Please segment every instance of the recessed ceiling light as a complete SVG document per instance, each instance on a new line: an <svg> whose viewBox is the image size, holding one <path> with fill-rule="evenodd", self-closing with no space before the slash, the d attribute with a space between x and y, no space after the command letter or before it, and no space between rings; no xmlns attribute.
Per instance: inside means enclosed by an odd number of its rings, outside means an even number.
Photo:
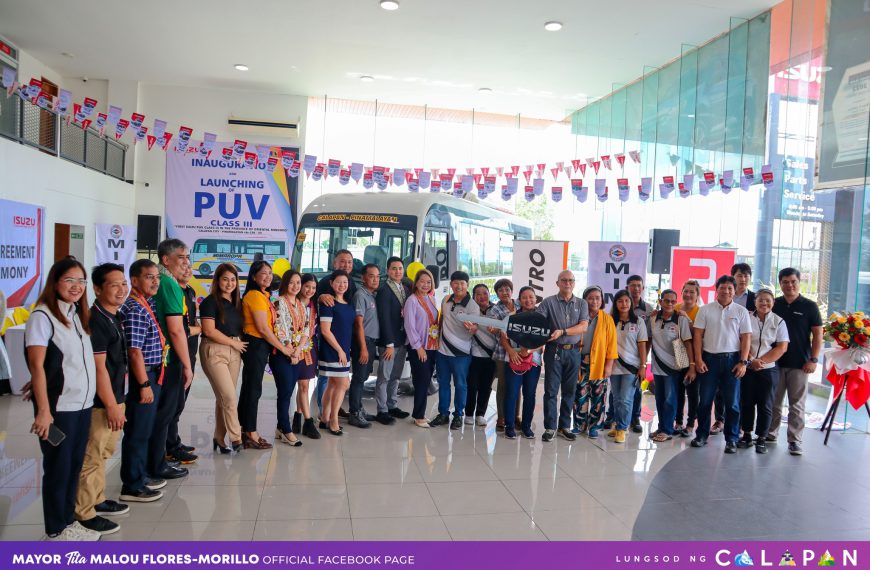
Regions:
<svg viewBox="0 0 870 570"><path fill-rule="evenodd" d="M246 65L242 64L235 64L233 68L239 71L248 71L249 69L250 68Z"/></svg>
<svg viewBox="0 0 870 570"><path fill-rule="evenodd" d="M550 31L558 31L562 29L563 25L560 21L549 21L544 24L545 30Z"/></svg>
<svg viewBox="0 0 870 570"><path fill-rule="evenodd" d="M361 75L359 79L363 82L373 82L374 80L374 78L372 76L368 75Z"/></svg>
<svg viewBox="0 0 870 570"><path fill-rule="evenodd" d="M73 58L76 56L72 53L68 52L62 52L61 55L68 58Z"/></svg>
<svg viewBox="0 0 870 570"><path fill-rule="evenodd" d="M478 93L485 94L491 94L493 90L490 88L486 87L482 87L478 89Z"/></svg>
<svg viewBox="0 0 870 570"><path fill-rule="evenodd" d="M390 11L396 11L399 7L399 2L396 0L380 0L380 8Z"/></svg>

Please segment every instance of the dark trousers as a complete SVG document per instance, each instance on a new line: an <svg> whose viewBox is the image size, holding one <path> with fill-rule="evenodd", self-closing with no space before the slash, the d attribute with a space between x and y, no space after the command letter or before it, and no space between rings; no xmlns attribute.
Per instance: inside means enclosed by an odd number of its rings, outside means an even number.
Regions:
<svg viewBox="0 0 870 570"><path fill-rule="evenodd" d="M160 398L156 410L152 432L148 444L147 472L156 479L159 473L167 469L167 465L165 457L167 450L166 444L170 425L175 415L179 400L184 398L184 382L182 376L182 363L175 358L171 356L164 375Z"/></svg>
<svg viewBox="0 0 870 570"><path fill-rule="evenodd" d="M411 416L415 419L425 419L428 395L428 389L432 381L432 378L438 353L436 350L426 350L426 361L422 363L415 349L409 347L408 356L411 369L412 381L414 389L414 404Z"/></svg>
<svg viewBox="0 0 870 570"><path fill-rule="evenodd" d="M238 416L242 432L257 432L258 403L262 393L262 383L265 370L272 347L263 339L245 334L242 339L250 344L242 355L243 365L244 365L241 377L241 386L238 404Z"/></svg>
<svg viewBox="0 0 870 570"><path fill-rule="evenodd" d="M73 523L78 485L89 435L92 408L68 412L57 412L53 413L54 423L66 436L58 446L54 446L43 440L38 440L43 456L42 501L43 507L45 532L50 535L62 532L68 525Z"/></svg>
<svg viewBox="0 0 870 570"><path fill-rule="evenodd" d="M749 369L741 382L741 421L744 437L751 436L753 429L758 437L765 437L769 430L772 417L774 394L779 381L779 371L777 367L755 371Z"/></svg>
<svg viewBox="0 0 870 570"><path fill-rule="evenodd" d="M676 372L672 374L655 375L655 397L658 419L658 430L672 436L674 431L678 386L681 385L683 374L682 372Z"/></svg>
<svg viewBox="0 0 870 570"><path fill-rule="evenodd" d="M161 394L161 386L156 383L159 376L159 371L147 372L155 400L149 404L141 404L140 399L140 390L131 375L130 388L126 397L124 435L121 441L122 454L121 463L121 477L123 489L133 491L141 491L144 487L148 454L148 443L152 433L157 410Z"/></svg>
<svg viewBox="0 0 870 570"><path fill-rule="evenodd" d="M571 429L572 414L577 384L578 384L581 359L580 351L576 349L563 349L551 343L546 346L544 357L545 368L544 403L544 426L546 430ZM557 398L561 389L561 401L557 409Z"/></svg>
<svg viewBox="0 0 870 570"><path fill-rule="evenodd" d="M181 398L179 398L174 415L168 429L166 445L167 452L170 453L177 451L182 444L182 442L179 431L179 424L180 418L184 410L190 390L189 386L184 392ZM189 357L192 371L195 372L196 359L199 337L188 337Z"/></svg>
<svg viewBox="0 0 870 570"><path fill-rule="evenodd" d="M696 380L687 385L683 384L682 380L685 376L685 372L681 376L681 380L677 388L677 404L675 420L675 424L679 425L683 425L684 409L688 401L688 408L686 416L686 428L692 429L697 419L697 410L699 402L699 382Z"/></svg>
<svg viewBox="0 0 870 570"><path fill-rule="evenodd" d="M724 422L726 405L724 399L721 389L718 390L714 399L714 417L717 422Z"/></svg>
<svg viewBox="0 0 870 570"><path fill-rule="evenodd" d="M638 382L638 384L635 389L633 400L631 419L631 424L635 425L639 424L641 412L642 394L643 391Z"/></svg>
<svg viewBox="0 0 870 570"><path fill-rule="evenodd" d="M371 374L374 362L377 358L377 351L376 340L366 336L365 341L368 354L368 359L366 364L360 364L359 359L360 347L356 339L352 344L351 357L352 361L351 365L352 371L351 379L349 389L349 411L352 415L362 409L362 399L364 384Z"/></svg>
<svg viewBox="0 0 870 570"><path fill-rule="evenodd" d="M485 416L492 389L495 371L495 361L489 357L479 357L473 356L469 370L467 382L467 389L468 389L465 412L465 416Z"/></svg>
<svg viewBox="0 0 870 570"><path fill-rule="evenodd" d="M739 354L735 352L715 354L704 352L703 359L708 368L708 372L700 375L696 381L700 383L699 387L700 399L698 414L697 438L705 439L710 435L711 411L717 389L721 390L724 399L725 423L724 431L726 442L736 442L739 436L740 421L740 381L734 375L732 370L739 360Z"/></svg>
<svg viewBox="0 0 870 570"><path fill-rule="evenodd" d="M535 394L542 369L538 366L534 366L527 371L521 374L513 371L510 367L506 365L506 374L507 392L505 398L504 408L506 418L511 419L516 416L517 403L521 388L523 397L522 404L522 429L526 431L530 430L535 406ZM515 431L513 423L507 421L506 432L510 433Z"/></svg>
<svg viewBox="0 0 870 570"><path fill-rule="evenodd" d="M292 427L289 414L290 405L292 400L292 396L297 383L300 368L298 364L294 365L287 357L279 353L269 355L269 362L275 382L277 390L277 429L286 434L292 432Z"/></svg>

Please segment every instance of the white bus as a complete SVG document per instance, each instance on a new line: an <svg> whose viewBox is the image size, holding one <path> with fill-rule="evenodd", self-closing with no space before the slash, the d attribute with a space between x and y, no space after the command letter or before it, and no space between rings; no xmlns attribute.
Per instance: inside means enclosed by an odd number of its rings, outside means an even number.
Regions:
<svg viewBox="0 0 870 570"><path fill-rule="evenodd" d="M400 257L407 267L412 261L419 261L436 275L438 282L436 295L439 300L449 293L449 275L456 270L466 271L471 276L471 284L485 283L491 287L499 277L512 277L513 240L532 238L532 223L510 213L479 203L446 195L425 193L356 193L325 195L312 202L305 210L300 221L291 260L292 267L304 273L313 273L320 279L330 274L335 252L346 248L354 255L354 276L358 279L363 264L376 263L384 276L387 259L392 256Z"/></svg>

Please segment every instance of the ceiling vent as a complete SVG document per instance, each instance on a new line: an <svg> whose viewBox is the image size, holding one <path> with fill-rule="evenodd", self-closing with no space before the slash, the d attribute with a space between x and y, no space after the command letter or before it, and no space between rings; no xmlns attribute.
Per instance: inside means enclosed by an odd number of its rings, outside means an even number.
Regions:
<svg viewBox="0 0 870 570"><path fill-rule="evenodd" d="M230 117L227 122L229 130L234 133L249 135L256 135L281 138L298 138L300 126L298 122L290 122L246 119Z"/></svg>

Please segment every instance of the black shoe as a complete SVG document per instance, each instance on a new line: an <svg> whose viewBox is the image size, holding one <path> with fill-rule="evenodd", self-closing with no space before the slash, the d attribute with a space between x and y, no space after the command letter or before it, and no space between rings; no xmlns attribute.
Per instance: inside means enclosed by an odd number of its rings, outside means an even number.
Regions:
<svg viewBox="0 0 870 570"><path fill-rule="evenodd" d="M122 515L128 513L130 509L129 505L123 504L116 501L108 499L100 503L95 506L95 510L98 515L113 516Z"/></svg>
<svg viewBox="0 0 870 570"><path fill-rule="evenodd" d="M350 416L349 412L345 410L342 408L340 408L338 413L338 417L341 418L349 418Z"/></svg>
<svg viewBox="0 0 870 570"><path fill-rule="evenodd" d="M730 441L726 443L726 444L724 452L727 454L733 454L737 452L737 446L734 442L730 442Z"/></svg>
<svg viewBox="0 0 870 570"><path fill-rule="evenodd" d="M756 453L763 454L767 454L768 450L766 443L767 443L764 437L759 437L755 442L755 449Z"/></svg>
<svg viewBox="0 0 870 570"><path fill-rule="evenodd" d="M329 429L327 423L323 421L320 421L318 427L321 429Z"/></svg>
<svg viewBox="0 0 870 570"><path fill-rule="evenodd" d="M555 430L549 429L545 429L545 430L541 438L543 442L549 442L553 440L555 436Z"/></svg>
<svg viewBox="0 0 870 570"><path fill-rule="evenodd" d="M753 442L751 435L748 437L743 437L737 442L736 447L742 449L746 449L753 446Z"/></svg>
<svg viewBox="0 0 870 570"><path fill-rule="evenodd" d="M691 447L699 448L707 445L707 440L708 439L704 438L697 437L691 441Z"/></svg>
<svg viewBox="0 0 870 570"><path fill-rule="evenodd" d="M634 433L639 434L643 432L643 429L639 422L632 422L631 427L631 431Z"/></svg>
<svg viewBox="0 0 870 570"><path fill-rule="evenodd" d="M147 503L156 501L163 497L163 493L160 491L155 491L145 488L139 491L135 491L122 488L119 499L125 502L136 502Z"/></svg>
<svg viewBox="0 0 870 570"><path fill-rule="evenodd" d="M387 412L380 412L375 416L374 420L384 425L391 425L395 423L395 418Z"/></svg>
<svg viewBox="0 0 870 570"><path fill-rule="evenodd" d="M803 454L802 448L798 442L791 442L788 446L788 450L790 454L795 456L799 456Z"/></svg>
<svg viewBox="0 0 870 570"><path fill-rule="evenodd" d="M194 452L196 448L195 447L183 444L180 444L177 448L181 450L189 453L193 453Z"/></svg>
<svg viewBox="0 0 870 570"><path fill-rule="evenodd" d="M398 408L393 408L388 411L389 415L395 418L400 419L404 419L410 416L409 413Z"/></svg>
<svg viewBox="0 0 870 570"><path fill-rule="evenodd" d="M304 420L302 429L301 433L305 436L312 439L320 439L321 436L316 426L313 418L309 418Z"/></svg>
<svg viewBox="0 0 870 570"><path fill-rule="evenodd" d="M82 526L89 530L94 531L102 535L107 535L120 531L120 525L101 516L96 516L92 519L79 521Z"/></svg>
<svg viewBox="0 0 870 570"><path fill-rule="evenodd" d="M450 429L453 430L459 430L461 429L463 424L462 419L463 421L462 416L461 416L454 414L453 419L450 424Z"/></svg>
<svg viewBox="0 0 870 570"><path fill-rule="evenodd" d="M558 429L558 435L569 441L576 441L576 435L569 429L563 428Z"/></svg>
<svg viewBox="0 0 870 570"><path fill-rule="evenodd" d="M350 414L348 421L349 425L351 425L360 428L370 428L372 424L366 419L366 414L361 411L355 411Z"/></svg>
<svg viewBox="0 0 870 570"><path fill-rule="evenodd" d="M158 490L163 488L167 486L167 482L165 479L151 478L146 478L145 483L144 482L145 487L151 490Z"/></svg>
<svg viewBox="0 0 870 570"><path fill-rule="evenodd" d="M179 461L172 459L167 459L166 462L167 465L174 468L178 468L181 465Z"/></svg>
<svg viewBox="0 0 870 570"><path fill-rule="evenodd" d="M301 413L295 411L293 418L292 424L291 426L292 432L298 434L302 433L302 427L303 417Z"/></svg>
<svg viewBox="0 0 870 570"><path fill-rule="evenodd" d="M197 461L198 457L197 455L184 451L180 449L178 449L166 455L166 459L169 461L175 461L182 465L186 465L191 464Z"/></svg>
<svg viewBox="0 0 870 570"><path fill-rule="evenodd" d="M448 416L442 415L439 413L429 422L430 426L435 427L443 425L447 425L450 421Z"/></svg>
<svg viewBox="0 0 870 570"><path fill-rule="evenodd" d="M188 469L179 467L173 467L169 466L161 472L154 474L154 478L167 479L167 480L176 479L182 478L187 476L189 472Z"/></svg>
<svg viewBox="0 0 870 570"><path fill-rule="evenodd" d="M504 434L505 438L508 439L512 439L510 440L516 439L516 434L515 429L510 427L506 427Z"/></svg>

